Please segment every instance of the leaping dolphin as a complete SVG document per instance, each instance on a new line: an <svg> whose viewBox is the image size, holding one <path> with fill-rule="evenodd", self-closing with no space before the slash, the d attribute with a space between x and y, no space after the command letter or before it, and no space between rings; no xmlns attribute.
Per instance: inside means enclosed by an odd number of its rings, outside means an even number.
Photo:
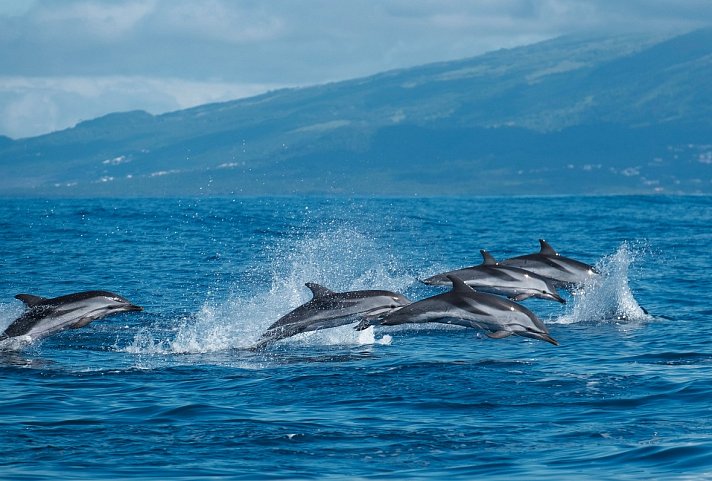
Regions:
<svg viewBox="0 0 712 481"><path fill-rule="evenodd" d="M38 339L68 328L81 328L98 319L118 313L132 311L140 311L144 308L135 305L119 295L106 291L86 291L53 298L47 298L26 294L19 294L14 297L26 304L27 309L23 314L10 324L0 336L0 340L21 336L28 336L31 341Z"/></svg>
<svg viewBox="0 0 712 481"><path fill-rule="evenodd" d="M455 276L476 290L505 296L516 301L520 301L532 297L554 300L563 303L567 302L558 293L554 284L551 280L529 271L515 267L500 264L486 250L480 250L483 260L482 264L435 275L424 280L422 282L429 285L452 285L447 276Z"/></svg>
<svg viewBox="0 0 712 481"><path fill-rule="evenodd" d="M545 240L541 239L539 240L541 247L540 252L515 257L501 261L500 264L524 269L552 280L558 285L562 287L570 287L582 284L587 280L598 274L594 267L588 264L569 258L562 256L545 241Z"/></svg>
<svg viewBox="0 0 712 481"><path fill-rule="evenodd" d="M398 293L384 290L362 290L342 292L335 292L316 283L305 283L312 292L313 298L285 315L270 326L260 338L254 348L258 348L270 343L293 336L300 333L342 326L360 319L372 320L412 303L406 297Z"/></svg>
<svg viewBox="0 0 712 481"><path fill-rule="evenodd" d="M454 288L451 291L415 302L385 316L377 324L389 326L411 323L424 323L433 322L457 325L485 330L489 337L498 339L515 335L542 340L558 346L557 341L550 336L547 328L532 312L523 306L505 298L491 294L477 292L455 276L447 275ZM356 328L365 328L367 323L363 323Z"/></svg>

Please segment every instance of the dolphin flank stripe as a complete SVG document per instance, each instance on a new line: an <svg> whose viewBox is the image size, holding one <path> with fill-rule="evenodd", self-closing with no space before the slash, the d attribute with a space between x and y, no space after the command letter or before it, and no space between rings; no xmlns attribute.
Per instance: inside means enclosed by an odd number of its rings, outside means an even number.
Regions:
<svg viewBox="0 0 712 481"><path fill-rule="evenodd" d="M549 244L544 239L540 239L540 252L515 257L502 261L501 264L509 266L521 268L550 279L558 286L568 288L585 283L588 280L598 274L593 266L561 255Z"/></svg>
<svg viewBox="0 0 712 481"><path fill-rule="evenodd" d="M470 286L479 291L505 296L518 301L533 297L554 300L561 303L567 302L558 293L555 284L549 279L524 269L499 263L486 250L480 250L484 262L478 265L439 274L426 279L422 282L431 285L450 285L449 276L454 276L460 279Z"/></svg>
<svg viewBox="0 0 712 481"><path fill-rule="evenodd" d="M420 300L396 310L381 319L380 324L389 326L410 323L424 323L433 322L457 325L485 330L488 336L498 339L514 335L542 340L558 346L557 341L550 336L547 327L533 313L523 306L507 299L492 294L477 292L456 276L447 274L447 277L453 286L451 291Z"/></svg>

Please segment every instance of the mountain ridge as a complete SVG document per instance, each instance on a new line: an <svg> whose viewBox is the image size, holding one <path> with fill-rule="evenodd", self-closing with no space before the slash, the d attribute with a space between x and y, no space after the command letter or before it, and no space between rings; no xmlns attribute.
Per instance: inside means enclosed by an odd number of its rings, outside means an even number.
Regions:
<svg viewBox="0 0 712 481"><path fill-rule="evenodd" d="M711 193L712 89L706 80L712 77L712 28L679 35L595 37L565 37L514 49L495 51L476 57L385 72L368 77L308 87L275 90L251 98L208 104L155 116L142 111L115 113L79 123L73 128L28 139L0 141L0 195L249 195L294 194L439 195L590 193Z"/></svg>

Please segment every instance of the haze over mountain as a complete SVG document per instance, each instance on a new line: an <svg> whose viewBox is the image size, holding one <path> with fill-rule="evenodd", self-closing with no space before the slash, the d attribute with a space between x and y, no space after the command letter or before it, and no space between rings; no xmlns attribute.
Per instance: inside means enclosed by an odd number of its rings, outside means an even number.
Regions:
<svg viewBox="0 0 712 481"><path fill-rule="evenodd" d="M0 196L70 196L263 195L322 194L367 195L493 195L660 193L712 193L712 28L679 35L632 35L609 37L566 37L515 49L497 51L469 59L425 65L354 80L304 88L280 90L247 99L208 105L156 116L140 111L112 114L78 124L74 128L27 139L0 138Z"/></svg>

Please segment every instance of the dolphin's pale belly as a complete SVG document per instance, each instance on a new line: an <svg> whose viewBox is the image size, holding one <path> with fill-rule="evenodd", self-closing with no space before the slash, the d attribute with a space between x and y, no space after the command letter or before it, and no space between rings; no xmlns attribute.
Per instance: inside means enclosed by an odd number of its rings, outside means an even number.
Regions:
<svg viewBox="0 0 712 481"><path fill-rule="evenodd" d="M57 331L69 328L81 321L93 320L101 316L101 310L94 306L86 306L84 307L61 311L48 315L32 327L27 333L32 339L42 337Z"/></svg>
<svg viewBox="0 0 712 481"><path fill-rule="evenodd" d="M495 312L487 312L483 314L474 313L468 310L459 309L451 313L453 317L471 322L476 326L491 331L498 331L502 330L509 331L517 331L525 329L538 329L529 317L522 312L514 310L508 311L498 310Z"/></svg>

